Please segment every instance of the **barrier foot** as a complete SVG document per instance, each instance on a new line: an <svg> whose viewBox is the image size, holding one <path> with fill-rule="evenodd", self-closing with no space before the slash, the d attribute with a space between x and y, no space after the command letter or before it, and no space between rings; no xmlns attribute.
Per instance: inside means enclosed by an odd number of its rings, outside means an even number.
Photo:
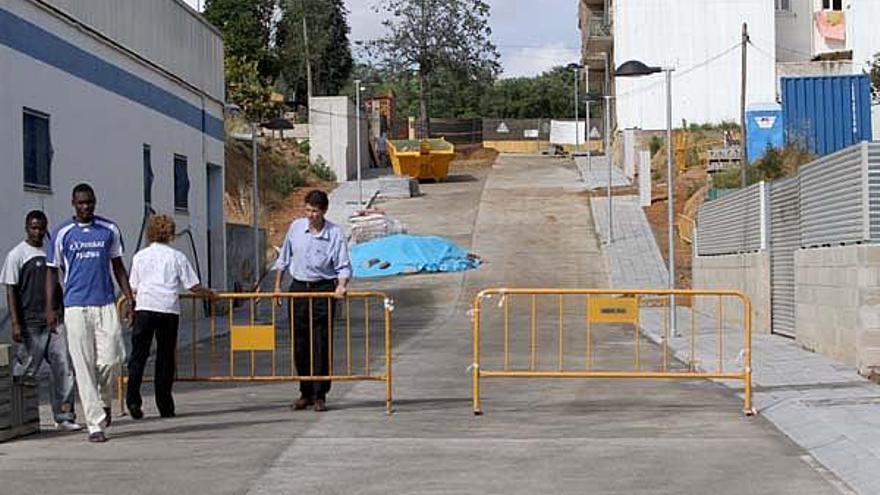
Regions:
<svg viewBox="0 0 880 495"><path fill-rule="evenodd" d="M476 416L481 416L483 415L483 411L480 409L474 409L473 414Z"/></svg>
<svg viewBox="0 0 880 495"><path fill-rule="evenodd" d="M744 415L748 417L753 417L758 415L757 411L754 407L749 409L744 409L743 411Z"/></svg>
<svg viewBox="0 0 880 495"><path fill-rule="evenodd" d="M388 415L392 415L394 412L393 406L391 401L389 400L390 401L386 401L386 414Z"/></svg>

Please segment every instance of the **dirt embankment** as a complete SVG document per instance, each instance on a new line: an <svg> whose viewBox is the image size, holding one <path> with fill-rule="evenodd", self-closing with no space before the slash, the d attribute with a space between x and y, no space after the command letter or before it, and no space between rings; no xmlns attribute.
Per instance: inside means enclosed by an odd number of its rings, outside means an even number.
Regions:
<svg viewBox="0 0 880 495"><path fill-rule="evenodd" d="M336 186L323 171L309 164L307 149L292 140L265 139L260 141L258 153L258 187L261 213L260 225L268 230L269 245L279 245L291 220L303 215L303 199L306 193L313 189L320 189L329 193ZM251 224L253 216L252 199L252 164L251 143L229 139L226 144L225 212L228 223Z"/></svg>

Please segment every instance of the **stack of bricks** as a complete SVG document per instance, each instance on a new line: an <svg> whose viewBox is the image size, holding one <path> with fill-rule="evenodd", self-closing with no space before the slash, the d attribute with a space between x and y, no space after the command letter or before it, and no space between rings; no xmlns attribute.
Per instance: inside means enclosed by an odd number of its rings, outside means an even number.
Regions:
<svg viewBox="0 0 880 495"><path fill-rule="evenodd" d="M13 380L12 371L12 350L10 345L0 345L0 442L9 440L17 437L39 432L39 400L38 387L34 384L23 384Z"/></svg>

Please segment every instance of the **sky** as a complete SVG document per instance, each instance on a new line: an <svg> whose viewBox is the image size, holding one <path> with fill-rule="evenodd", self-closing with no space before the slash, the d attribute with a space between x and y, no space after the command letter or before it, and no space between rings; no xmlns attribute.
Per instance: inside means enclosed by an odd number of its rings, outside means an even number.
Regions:
<svg viewBox="0 0 880 495"><path fill-rule="evenodd" d="M492 39L499 49L503 70L502 77L511 77L536 75L556 65L564 65L578 60L580 42L577 16L578 0L487 0L491 7L490 24L493 32ZM378 0L344 0L349 11L350 41L370 40L381 36L384 29L381 24L383 15L374 11L373 7ZM197 0L184 0L194 7L205 2Z"/></svg>

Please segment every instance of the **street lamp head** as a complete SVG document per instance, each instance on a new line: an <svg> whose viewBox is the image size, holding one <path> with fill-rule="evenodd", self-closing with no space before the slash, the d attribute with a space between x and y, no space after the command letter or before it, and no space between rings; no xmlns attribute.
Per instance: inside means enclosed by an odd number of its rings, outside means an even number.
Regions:
<svg viewBox="0 0 880 495"><path fill-rule="evenodd" d="M261 127L271 130L290 130L294 128L294 124L287 119L281 117L277 117L269 120L260 124Z"/></svg>
<svg viewBox="0 0 880 495"><path fill-rule="evenodd" d="M649 66L640 61L635 60L631 60L624 63L617 68L614 73L614 77L636 77L648 75L660 72L663 70L661 67Z"/></svg>
<svg viewBox="0 0 880 495"><path fill-rule="evenodd" d="M584 66L580 64L576 63L570 63L566 65L566 67L567 69L574 70L576 71L582 69Z"/></svg>
<svg viewBox="0 0 880 495"><path fill-rule="evenodd" d="M231 115L237 115L241 114L242 110L240 106L234 103L228 103L224 105L224 110Z"/></svg>

